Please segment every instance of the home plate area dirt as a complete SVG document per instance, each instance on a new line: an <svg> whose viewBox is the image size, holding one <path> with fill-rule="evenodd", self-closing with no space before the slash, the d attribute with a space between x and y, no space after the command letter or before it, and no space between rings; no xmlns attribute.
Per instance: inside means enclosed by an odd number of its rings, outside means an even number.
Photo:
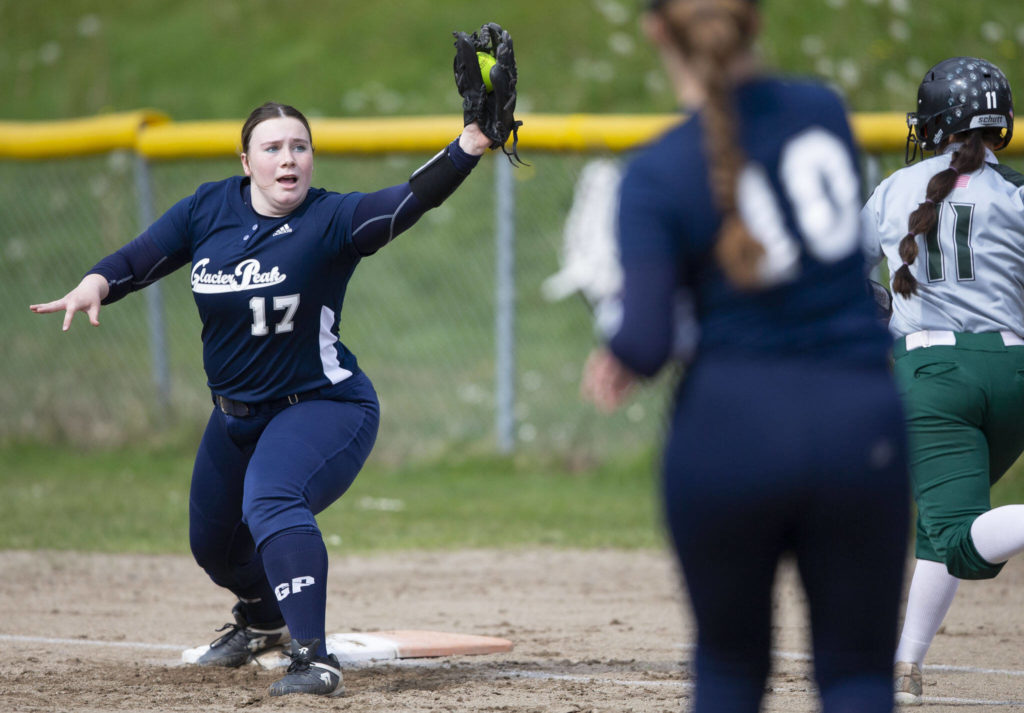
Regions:
<svg viewBox="0 0 1024 713"><path fill-rule="evenodd" d="M692 653L693 627L671 556L663 551L587 551L534 549L396 553L331 557L327 632L369 636L382 632L436 632L507 639L513 649L491 653L354 662L345 666L346 697L328 700L305 696L269 698L267 690L283 669L250 665L231 671L182 664L182 651L214 640L217 627L230 620L231 601L188 557L0 551L0 711L23 713L141 711L257 711L522 712L569 713L598 712L677 713L689 707L693 681L688 662ZM1012 561L995 581L964 583L926 662L924 712L1024 710L1024 567ZM819 709L810 670L803 598L790 567L781 568L775 604L775 666L763 711L806 713Z"/></svg>

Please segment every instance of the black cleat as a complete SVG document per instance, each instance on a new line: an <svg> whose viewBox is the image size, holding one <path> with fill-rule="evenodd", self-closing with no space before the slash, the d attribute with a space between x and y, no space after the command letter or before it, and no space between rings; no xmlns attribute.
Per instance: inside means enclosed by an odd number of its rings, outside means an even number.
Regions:
<svg viewBox="0 0 1024 713"><path fill-rule="evenodd" d="M196 664L208 666L239 667L253 660L254 655L272 648L282 646L290 641L289 631L282 621L256 627L250 626L243 611L241 603L237 603L231 611L235 619L235 624L226 624L218 630L227 632L210 644L210 648L197 659Z"/></svg>
<svg viewBox="0 0 1024 713"><path fill-rule="evenodd" d="M291 640L292 652L288 655L292 660L284 677L271 685L270 696L278 696L294 694L309 694L330 697L342 696L345 692L339 661L335 655L331 654L326 657L319 657L315 655L319 640L313 639L304 641Z"/></svg>

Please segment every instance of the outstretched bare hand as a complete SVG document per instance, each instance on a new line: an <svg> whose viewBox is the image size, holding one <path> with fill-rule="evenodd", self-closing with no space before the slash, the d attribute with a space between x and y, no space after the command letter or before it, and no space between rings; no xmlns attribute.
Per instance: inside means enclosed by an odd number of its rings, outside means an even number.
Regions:
<svg viewBox="0 0 1024 713"><path fill-rule="evenodd" d="M611 413L622 405L632 392L637 380L636 376L628 369L606 348L600 348L591 353L585 364L581 385L581 396L586 400L591 402L600 410L606 413Z"/></svg>
<svg viewBox="0 0 1024 713"><path fill-rule="evenodd" d="M89 274L80 282L78 286L68 293L61 299L46 303L30 305L31 311L38 314L57 312L63 310L65 314L62 330L68 332L75 312L85 312L92 326L99 326L98 316L102 301L109 292L109 285L106 279L96 274Z"/></svg>

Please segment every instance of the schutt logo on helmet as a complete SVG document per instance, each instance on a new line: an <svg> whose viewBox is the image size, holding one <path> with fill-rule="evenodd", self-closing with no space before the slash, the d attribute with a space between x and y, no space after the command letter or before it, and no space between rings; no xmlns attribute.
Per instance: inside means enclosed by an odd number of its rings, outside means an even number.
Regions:
<svg viewBox="0 0 1024 713"><path fill-rule="evenodd" d="M937 151L943 137L978 128L1005 128L998 150L1009 144L1013 129L1013 102L1009 82L999 68L986 60L970 57L955 57L942 61L927 71L918 89L917 111L907 114L908 133L905 156L907 163L913 162L917 155L918 145L925 151Z"/></svg>

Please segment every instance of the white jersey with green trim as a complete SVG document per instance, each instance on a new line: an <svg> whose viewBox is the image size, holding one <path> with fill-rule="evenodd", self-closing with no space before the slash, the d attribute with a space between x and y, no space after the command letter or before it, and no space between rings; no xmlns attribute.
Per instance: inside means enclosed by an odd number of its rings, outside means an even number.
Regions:
<svg viewBox="0 0 1024 713"><path fill-rule="evenodd" d="M1024 336L1024 176L999 164L993 152L986 150L986 162L978 171L960 176L954 189L940 204L938 225L930 234L916 236L920 254L909 268L918 282L918 292L908 299L894 294L890 332L897 338L920 330L945 330L974 333L1008 331ZM889 267L890 278L903 263L899 255L899 243L908 231L908 217L925 198L927 184L933 175L948 168L956 145L951 145L945 153L899 170L880 183L860 213L867 257L871 264L878 264L884 255Z"/></svg>

